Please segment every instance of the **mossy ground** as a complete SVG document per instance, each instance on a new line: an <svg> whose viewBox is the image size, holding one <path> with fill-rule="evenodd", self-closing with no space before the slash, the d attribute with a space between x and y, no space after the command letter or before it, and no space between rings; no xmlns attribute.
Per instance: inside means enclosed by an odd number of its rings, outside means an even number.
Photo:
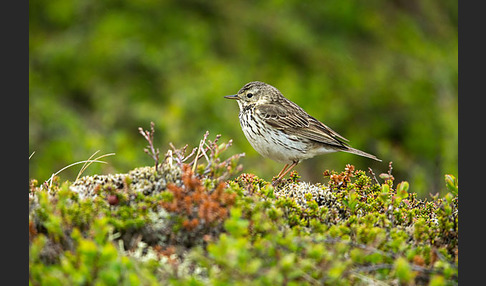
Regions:
<svg viewBox="0 0 486 286"><path fill-rule="evenodd" d="M406 182L395 183L391 171L378 178L349 164L342 172L324 171L322 185L301 182L296 171L276 187L253 174L244 173L231 180L242 167L237 165L238 155L222 161L219 154L231 144L218 145L208 140L207 149L198 148L202 155L188 163L184 150L173 149L159 166L138 168L126 174L88 176L71 183L54 180L50 186L31 181L29 196L29 279L31 285L328 285L458 285L458 196L457 179L446 174L444 187L450 192L441 197L435 196L427 200L419 199Z"/></svg>

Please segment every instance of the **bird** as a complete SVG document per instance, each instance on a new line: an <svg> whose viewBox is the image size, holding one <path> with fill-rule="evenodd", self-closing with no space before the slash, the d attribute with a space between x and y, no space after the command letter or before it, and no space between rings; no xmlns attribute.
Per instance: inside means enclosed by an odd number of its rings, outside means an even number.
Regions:
<svg viewBox="0 0 486 286"><path fill-rule="evenodd" d="M354 148L349 145L348 140L317 119L310 115L295 103L284 97L282 93L272 85L259 81L253 81L244 85L236 94L223 96L224 98L236 100L240 109L239 116L240 125L245 136L251 145L260 155L285 165L273 181L272 185L276 186L288 172L300 162L318 155L341 151L369 158L381 162L376 156Z"/></svg>

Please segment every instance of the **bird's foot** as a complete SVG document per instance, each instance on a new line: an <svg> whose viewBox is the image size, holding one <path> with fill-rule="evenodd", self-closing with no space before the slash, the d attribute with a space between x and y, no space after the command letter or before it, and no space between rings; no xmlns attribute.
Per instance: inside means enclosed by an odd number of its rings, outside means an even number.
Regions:
<svg viewBox="0 0 486 286"><path fill-rule="evenodd" d="M278 186L282 181L282 178L277 178L279 177L275 178L275 176L272 180L272 185L274 188Z"/></svg>

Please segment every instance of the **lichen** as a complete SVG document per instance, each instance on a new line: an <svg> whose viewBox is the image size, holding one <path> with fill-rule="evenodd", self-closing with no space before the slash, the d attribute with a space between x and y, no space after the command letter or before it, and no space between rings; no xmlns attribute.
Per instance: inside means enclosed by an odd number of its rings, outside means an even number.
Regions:
<svg viewBox="0 0 486 286"><path fill-rule="evenodd" d="M109 185L119 190L127 188L134 192L146 195L156 194L166 189L168 183L174 183L179 186L181 183L181 175L182 171L179 165L165 162L161 164L160 171L155 172L155 167L142 167L132 170L125 174L119 174L97 175L81 177L69 187L71 190L78 193L82 199L88 197L94 197L98 195L97 190Z"/></svg>

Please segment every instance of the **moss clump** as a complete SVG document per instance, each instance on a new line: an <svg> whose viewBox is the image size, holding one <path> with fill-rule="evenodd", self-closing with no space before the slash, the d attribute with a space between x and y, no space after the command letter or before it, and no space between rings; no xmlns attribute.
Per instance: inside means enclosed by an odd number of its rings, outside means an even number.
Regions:
<svg viewBox="0 0 486 286"><path fill-rule="evenodd" d="M310 184L289 179L275 189L268 184L264 185L257 177L246 174L239 176L231 186L244 192L251 190L252 195L240 200L238 206L249 226L249 231L239 235L231 235L210 245L207 252L200 252L214 271L209 273L228 283L244 279L248 283L254 281L279 284L291 282L313 285L317 284L344 285L367 284L378 280L393 284L428 284L432 276L437 280L442 277L451 285L457 284L458 224L457 208L458 204L457 195L449 193L442 198L435 197L430 201L418 199L415 193L411 193L407 182L402 182L395 187L391 176L383 183L377 183L363 171L355 171L353 166L348 165L342 173L325 173L330 179L327 184ZM237 259L239 264L226 263L235 253L246 254ZM259 265L256 270L242 265ZM241 247L236 250L227 244ZM247 243L239 244L242 239Z"/></svg>
<svg viewBox="0 0 486 286"><path fill-rule="evenodd" d="M221 153L229 146L212 144L209 140L208 149L201 149L206 159L188 161L184 150L173 148L159 166L138 168L126 174L84 177L74 183L53 180L50 187L31 181L29 194L30 280L32 285L57 284L63 285L104 284L154 285L158 284L195 285L233 284L241 285L280 284L329 285L356 285L383 282L390 284L457 285L458 229L458 188L456 179L447 174L444 185L450 192L442 197L435 196L430 200L418 199L407 182L395 183L391 172L380 177L382 181L348 164L343 172L325 171L326 184L311 184L300 181L295 171L277 187L252 174L242 174L232 181L227 179L240 170L236 155L221 161Z"/></svg>

